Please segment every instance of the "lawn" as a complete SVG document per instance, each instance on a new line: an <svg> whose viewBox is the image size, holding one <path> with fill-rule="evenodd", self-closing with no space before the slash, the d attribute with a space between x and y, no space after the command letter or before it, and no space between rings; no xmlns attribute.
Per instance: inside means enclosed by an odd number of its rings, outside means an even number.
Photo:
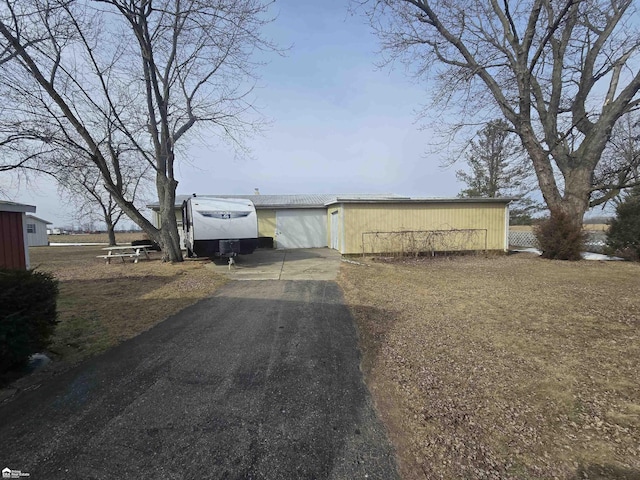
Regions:
<svg viewBox="0 0 640 480"><path fill-rule="evenodd" d="M552 262L525 253L501 257L472 257L377 261L343 265L339 279L358 325L363 353L363 369L374 400L396 446L404 479L640 479L640 265L621 262Z"/></svg>
<svg viewBox="0 0 640 480"><path fill-rule="evenodd" d="M116 261L108 265L96 256L104 253L99 246L61 246L57 247L31 247L29 251L32 268L53 273L60 283L60 293L58 301L59 323L50 349L60 364L64 365L78 361L107 349L146 330L187 306L211 295L226 280L205 265L210 261L188 261L178 264L162 263L158 252L151 253L152 261L142 260L136 264ZM84 241L100 241L93 237Z"/></svg>

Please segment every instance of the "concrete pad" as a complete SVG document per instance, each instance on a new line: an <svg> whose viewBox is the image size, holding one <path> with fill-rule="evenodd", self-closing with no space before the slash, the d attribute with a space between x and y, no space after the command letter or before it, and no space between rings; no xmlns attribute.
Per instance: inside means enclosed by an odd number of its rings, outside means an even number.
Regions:
<svg viewBox="0 0 640 480"><path fill-rule="evenodd" d="M250 255L243 255L235 258L235 263L230 268L226 259L219 259L210 265L217 273L225 275L234 280L335 280L340 266L341 256L337 251L327 248L317 248L313 249L276 250L266 249L260 249Z"/></svg>

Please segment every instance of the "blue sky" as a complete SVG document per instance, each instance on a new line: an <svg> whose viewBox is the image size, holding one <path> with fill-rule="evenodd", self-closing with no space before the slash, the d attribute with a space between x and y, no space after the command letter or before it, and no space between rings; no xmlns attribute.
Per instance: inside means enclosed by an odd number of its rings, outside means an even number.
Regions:
<svg viewBox="0 0 640 480"><path fill-rule="evenodd" d="M253 152L250 158L236 159L233 150L223 143L193 146L178 168L178 194L250 194L257 188L264 194L323 193L393 193L405 195L439 197L456 196L461 186L455 179L455 168L441 169L442 157L427 153L433 139L430 131L420 129L416 111L429 101L426 85L416 83L404 73L403 67L378 69L378 41L364 19L348 13L349 0L316 2L293 0L277 0L273 10L278 17L265 33L282 47L291 46L284 56L268 55L269 64L259 69L260 81L255 92L256 104L271 123L262 134L246 142ZM72 215L58 197L55 186L40 179L34 188L23 188L11 199L38 206L36 216L52 221L57 226L71 225Z"/></svg>

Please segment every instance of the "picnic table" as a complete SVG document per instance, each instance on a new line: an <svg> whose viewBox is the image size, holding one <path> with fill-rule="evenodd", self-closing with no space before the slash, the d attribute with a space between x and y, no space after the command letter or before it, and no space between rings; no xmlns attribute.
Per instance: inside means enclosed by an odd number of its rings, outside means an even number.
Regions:
<svg viewBox="0 0 640 480"><path fill-rule="evenodd" d="M143 257L150 260L149 250L154 246L150 244L149 245L121 246L113 246L102 248L108 253L105 255L98 255L97 258L104 258L109 265L112 258L121 258L124 264L125 259L133 259L133 263L138 263L139 258Z"/></svg>

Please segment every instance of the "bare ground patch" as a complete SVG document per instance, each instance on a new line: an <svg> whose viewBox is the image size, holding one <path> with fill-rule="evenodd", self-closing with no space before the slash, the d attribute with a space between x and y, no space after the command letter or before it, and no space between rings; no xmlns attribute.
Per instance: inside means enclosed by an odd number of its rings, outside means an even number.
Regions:
<svg viewBox="0 0 640 480"><path fill-rule="evenodd" d="M365 373L377 405L395 443L404 479L606 479L640 479L640 265L620 262L552 262L524 254L506 257L462 257L394 263L343 264L339 280L359 326Z"/></svg>

